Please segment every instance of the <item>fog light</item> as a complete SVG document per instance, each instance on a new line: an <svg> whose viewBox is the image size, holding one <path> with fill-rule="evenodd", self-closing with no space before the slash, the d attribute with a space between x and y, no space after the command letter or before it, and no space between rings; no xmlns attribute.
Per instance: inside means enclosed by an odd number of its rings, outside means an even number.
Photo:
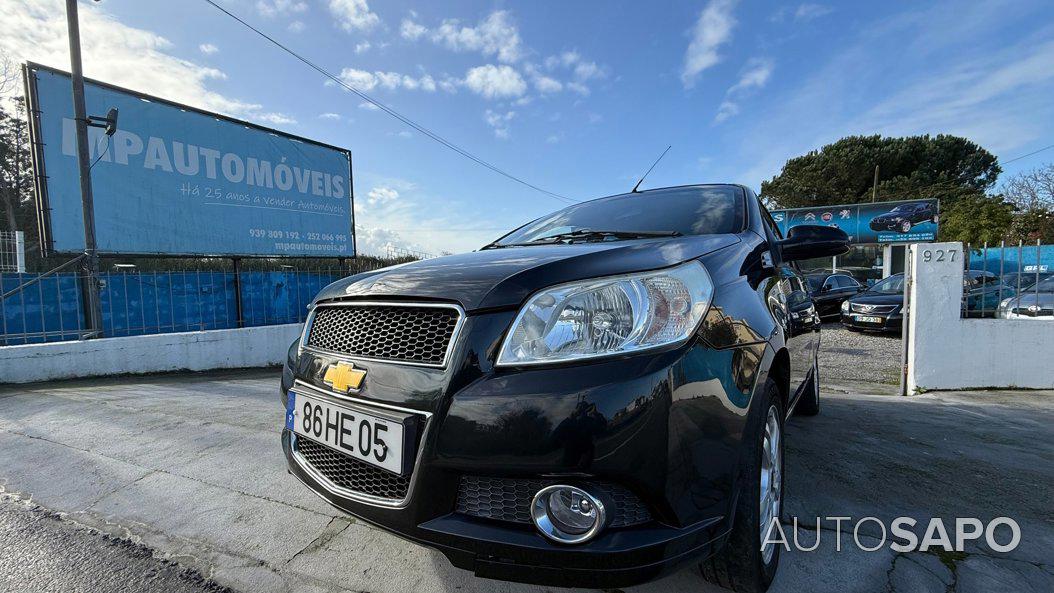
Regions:
<svg viewBox="0 0 1054 593"><path fill-rule="evenodd" d="M563 485L553 485L540 490L534 497L531 507L532 519L535 525L543 535L554 541L570 544L583 543L595 537L603 528L605 521L605 510L603 504L596 498L580 488Z"/></svg>

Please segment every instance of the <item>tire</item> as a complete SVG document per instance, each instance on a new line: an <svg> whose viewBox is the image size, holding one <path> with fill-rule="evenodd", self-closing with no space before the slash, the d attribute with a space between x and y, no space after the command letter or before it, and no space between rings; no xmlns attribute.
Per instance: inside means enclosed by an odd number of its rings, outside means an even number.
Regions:
<svg viewBox="0 0 1054 593"><path fill-rule="evenodd" d="M934 224L938 224L939 222L939 215L936 214L932 217L931 222Z"/></svg>
<svg viewBox="0 0 1054 593"><path fill-rule="evenodd" d="M771 543L764 554L761 549L761 530L764 523L761 500L762 483L765 467L772 467L771 462L763 464L763 460L772 459L769 453L774 450L776 460L775 471L766 473L774 478L765 483L774 487L775 507L771 512L778 517L782 508L783 476L783 409L778 388L770 377L763 387L760 413L753 426L746 434L744 458L748 461L740 478L739 495L732 521L732 529L724 546L714 555L703 562L700 567L705 580L739 593L763 593L770 586L778 568L781 548L779 544ZM767 429L774 424L776 428L775 447L768 447ZM774 415L770 422L770 413Z"/></svg>
<svg viewBox="0 0 1054 593"><path fill-rule="evenodd" d="M912 225L910 221L902 221L898 227L899 232L903 234L909 233L911 231Z"/></svg>
<svg viewBox="0 0 1054 593"><path fill-rule="evenodd" d="M806 383L804 387L804 391L794 409L795 415L804 416L814 416L818 414L820 410L820 380L818 364L818 360L814 356L814 364L810 378Z"/></svg>

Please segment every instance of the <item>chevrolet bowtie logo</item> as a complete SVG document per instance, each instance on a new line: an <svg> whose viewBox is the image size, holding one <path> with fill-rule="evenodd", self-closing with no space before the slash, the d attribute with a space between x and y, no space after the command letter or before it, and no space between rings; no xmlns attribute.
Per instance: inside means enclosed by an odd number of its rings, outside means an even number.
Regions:
<svg viewBox="0 0 1054 593"><path fill-rule="evenodd" d="M356 369L353 364L344 362L338 362L327 367L323 380L324 383L341 393L347 393L351 390L358 390L361 386L366 375L366 370Z"/></svg>

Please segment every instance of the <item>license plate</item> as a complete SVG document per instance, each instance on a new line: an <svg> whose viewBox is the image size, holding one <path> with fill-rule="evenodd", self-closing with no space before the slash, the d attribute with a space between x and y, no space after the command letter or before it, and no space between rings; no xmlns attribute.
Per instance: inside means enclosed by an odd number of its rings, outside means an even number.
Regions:
<svg viewBox="0 0 1054 593"><path fill-rule="evenodd" d="M859 315L855 316L855 321L866 323L883 323L883 318L875 316L866 316Z"/></svg>
<svg viewBox="0 0 1054 593"><path fill-rule="evenodd" d="M335 405L323 400L291 391L289 395L285 426L296 434L326 445L338 451L370 464L398 474L403 473L404 436L405 426L400 422L366 413L361 410Z"/></svg>

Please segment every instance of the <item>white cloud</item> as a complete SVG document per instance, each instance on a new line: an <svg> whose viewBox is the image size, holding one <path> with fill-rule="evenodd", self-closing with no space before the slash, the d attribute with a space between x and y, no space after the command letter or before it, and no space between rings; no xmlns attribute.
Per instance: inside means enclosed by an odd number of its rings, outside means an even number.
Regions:
<svg viewBox="0 0 1054 593"><path fill-rule="evenodd" d="M149 30L127 26L105 11L105 6L89 3L81 6L80 19L86 76L193 106L237 117L272 122L282 114L266 113L262 105L230 97L209 89L209 81L226 79L226 73L166 53L173 46L167 39ZM8 11L0 21L0 49L17 61L33 61L63 69L69 69L69 60L64 3L59 0L38 0L31 3L21 3L17 9Z"/></svg>
<svg viewBox="0 0 1054 593"><path fill-rule="evenodd" d="M462 26L457 19L445 19L432 33L431 37L434 42L442 45L453 51L478 51L487 56L496 55L499 62L510 63L518 61L523 55L520 36L517 26L513 24L507 11L495 11L478 23L476 27Z"/></svg>
<svg viewBox="0 0 1054 593"><path fill-rule="evenodd" d="M542 75L534 78L533 82L535 87L540 93L545 94L560 92L563 88L563 84L557 80L546 76Z"/></svg>
<svg viewBox="0 0 1054 593"><path fill-rule="evenodd" d="M606 69L595 62L584 59L577 50L568 50L558 54L547 57L544 62L545 68L550 71L564 69L568 70L572 79L562 85L566 89L584 96L590 94L590 89L585 83L591 80L606 78L607 74Z"/></svg>
<svg viewBox="0 0 1054 593"><path fill-rule="evenodd" d="M283 113L270 112L256 115L256 119L277 125L287 125L296 124L297 120Z"/></svg>
<svg viewBox="0 0 1054 593"><path fill-rule="evenodd" d="M287 28L290 32L299 33L305 30L306 24L299 20L295 20L290 22Z"/></svg>
<svg viewBox="0 0 1054 593"><path fill-rule="evenodd" d="M356 44L353 51L357 54L361 54L367 51L371 48L371 43L365 40Z"/></svg>
<svg viewBox="0 0 1054 593"><path fill-rule="evenodd" d="M515 118L515 112L509 111L502 113L493 111L489 109L484 113L484 120L493 130L496 137L500 139L507 139L510 134L509 126L511 121Z"/></svg>
<svg viewBox="0 0 1054 593"><path fill-rule="evenodd" d="M405 39L415 41L427 33L427 28L417 23L410 19L403 19L400 28L400 35Z"/></svg>
<svg viewBox="0 0 1054 593"><path fill-rule="evenodd" d="M379 205L384 205L394 201L399 198L399 193L396 189L389 187L379 186L373 188L367 195L367 203L371 206Z"/></svg>
<svg viewBox="0 0 1054 593"><path fill-rule="evenodd" d="M285 17L291 15L305 12L308 8L307 3L301 0L258 0L255 5L257 11L262 17L271 18L281 16Z"/></svg>
<svg viewBox="0 0 1054 593"><path fill-rule="evenodd" d="M583 96L588 96L590 93L590 89L585 85L581 83L577 82L569 82L564 85L568 89Z"/></svg>
<svg viewBox="0 0 1054 593"><path fill-rule="evenodd" d="M752 58L747 64L736 83L726 91L725 99L721 103L715 116L715 123L720 123L740 113L739 101L764 87L771 76L774 69L774 64L771 60L763 58Z"/></svg>
<svg viewBox="0 0 1054 593"><path fill-rule="evenodd" d="M377 111L381 109L374 104L365 101L360 103L358 107L365 110L370 111Z"/></svg>
<svg viewBox="0 0 1054 593"><path fill-rule="evenodd" d="M376 71L372 72L350 68L344 68L339 76L342 82L360 91L368 92L378 88L389 90L405 89L410 90L421 90L427 92L434 92L437 88L437 83L428 73L417 77L389 71Z"/></svg>
<svg viewBox="0 0 1054 593"><path fill-rule="evenodd" d="M333 120L340 120L341 116L336 113L329 112L325 113L321 113L318 117L322 119Z"/></svg>
<svg viewBox="0 0 1054 593"><path fill-rule="evenodd" d="M818 4L808 3L803 3L797 7L794 13L794 19L798 22L807 22L826 15L834 11L831 7Z"/></svg>
<svg viewBox="0 0 1054 593"><path fill-rule="evenodd" d="M465 76L464 83L470 90L488 99L512 98L521 96L526 92L527 84L518 72L510 66L504 65L499 66L488 64L470 69Z"/></svg>
<svg viewBox="0 0 1054 593"><path fill-rule="evenodd" d="M204 43L199 45L199 51L206 55L211 55L216 53L220 50L218 47L210 43Z"/></svg>
<svg viewBox="0 0 1054 593"><path fill-rule="evenodd" d="M380 23L380 19L376 13L370 11L366 0L329 0L329 10L338 20L340 27L346 31L368 31Z"/></svg>
<svg viewBox="0 0 1054 593"><path fill-rule="evenodd" d="M710 0L695 25L692 39L686 51L681 78L686 89L692 87L698 75L719 62L721 58L718 52L719 48L730 41L736 22L732 12L737 0Z"/></svg>

